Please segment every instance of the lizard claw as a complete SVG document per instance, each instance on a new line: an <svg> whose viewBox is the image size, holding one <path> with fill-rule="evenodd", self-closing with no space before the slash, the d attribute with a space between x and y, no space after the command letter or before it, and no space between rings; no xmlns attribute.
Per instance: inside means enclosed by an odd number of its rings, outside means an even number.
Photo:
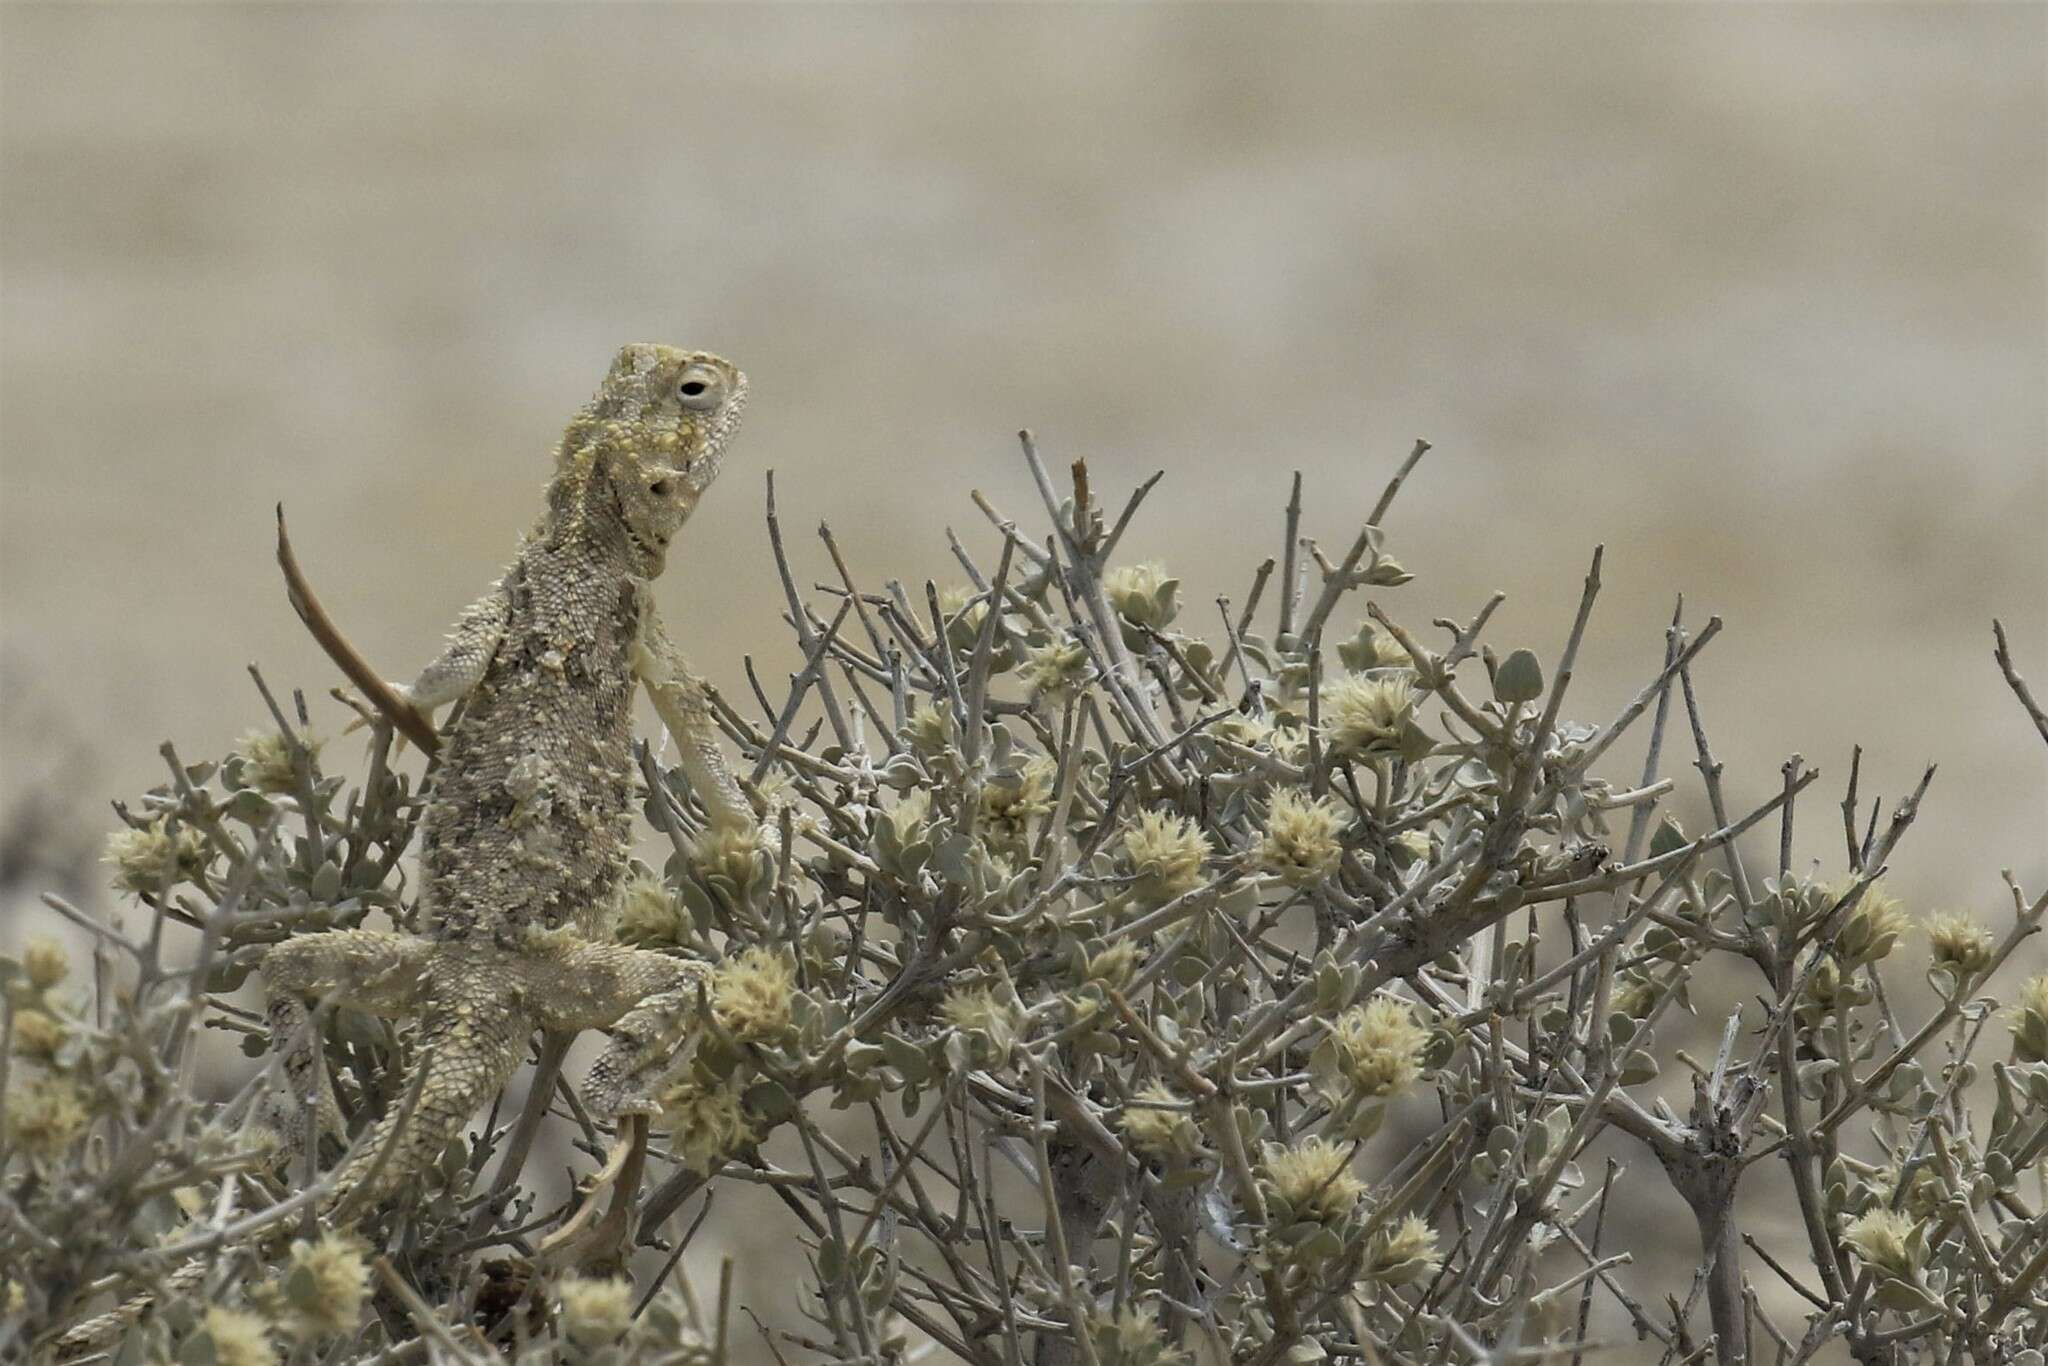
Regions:
<svg viewBox="0 0 2048 1366"><path fill-rule="evenodd" d="M335 688L329 694L353 711L355 718L342 729L341 734L346 735L363 729L372 729L380 724L391 724L391 719L380 712L374 703L350 690ZM408 745L408 736L405 729L393 724L392 758L403 757ZM416 708L408 685L391 683L387 685L399 700L407 706Z"/></svg>
<svg viewBox="0 0 2048 1366"><path fill-rule="evenodd" d="M625 1117L604 1165L591 1179L583 1201L567 1223L544 1239L536 1251L539 1259L561 1265L574 1265L612 1258L626 1240L647 1151L649 1124L646 1115L634 1114ZM592 1226L589 1221L603 1191L612 1187L613 1195L604 1216Z"/></svg>

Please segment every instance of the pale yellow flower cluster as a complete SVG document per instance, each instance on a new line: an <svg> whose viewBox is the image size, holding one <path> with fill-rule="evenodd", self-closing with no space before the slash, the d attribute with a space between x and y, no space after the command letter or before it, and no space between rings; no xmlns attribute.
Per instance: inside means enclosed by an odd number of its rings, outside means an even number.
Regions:
<svg viewBox="0 0 2048 1366"><path fill-rule="evenodd" d="M1884 893L1880 882L1866 888L1842 924L1834 943L1835 956L1848 968L1878 961L1888 956L1910 925L1910 919L1900 902ZM1845 882L1831 889L1838 900L1853 884Z"/></svg>
<svg viewBox="0 0 2048 1366"><path fill-rule="evenodd" d="M662 878L646 872L637 872L622 883L618 895L616 937L627 943L645 946L667 946L684 942L688 937L689 928L682 908L666 882Z"/></svg>
<svg viewBox="0 0 2048 1366"><path fill-rule="evenodd" d="M1395 1096L1419 1078L1429 1034L1405 1001L1382 993L1364 1005L1346 1010L1328 1025L1336 1076L1350 1095L1367 1099Z"/></svg>
<svg viewBox="0 0 2048 1366"><path fill-rule="evenodd" d="M85 1132L91 1117L82 1094L74 1083L63 1077L40 1077L10 1087L6 1114L7 1134L10 1145L32 1159L48 1160L60 1156Z"/></svg>
<svg viewBox="0 0 2048 1366"><path fill-rule="evenodd" d="M1289 787L1274 791L1269 806L1265 830L1257 851L1259 865L1291 885L1304 886L1319 881L1335 870L1343 854L1339 836L1346 822L1342 808L1330 798L1314 798Z"/></svg>
<svg viewBox="0 0 2048 1366"><path fill-rule="evenodd" d="M1200 1132L1189 1111L1187 1101L1163 1084L1155 1081L1141 1088L1123 1108L1120 1127L1135 1148L1150 1156L1169 1159L1190 1157L1200 1149Z"/></svg>
<svg viewBox="0 0 2048 1366"><path fill-rule="evenodd" d="M210 1360L217 1366L275 1366L278 1356L269 1336L269 1325L263 1317L253 1312L221 1305L214 1305L208 1308L201 1321L201 1332L210 1341L211 1358L188 1353L189 1359Z"/></svg>
<svg viewBox="0 0 2048 1366"><path fill-rule="evenodd" d="M1439 1262L1437 1234L1422 1217L1410 1214L1375 1235L1370 1245L1362 1276L1386 1285L1395 1286L1411 1283L1433 1272Z"/></svg>
<svg viewBox="0 0 2048 1366"><path fill-rule="evenodd" d="M709 828L700 834L690 847L691 866L703 877L718 876L729 882L743 894L757 885L765 885L773 876L774 845L765 827L751 825L746 827L728 826Z"/></svg>
<svg viewBox="0 0 2048 1366"><path fill-rule="evenodd" d="M1322 719L1334 752L1351 758L1395 752L1410 721L1418 695L1410 673L1391 673L1371 675L1354 675L1335 680L1324 688L1321 700Z"/></svg>
<svg viewBox="0 0 2048 1366"><path fill-rule="evenodd" d="M1056 639L1027 653L1021 672L1022 680L1035 697L1062 697L1078 689L1087 679L1091 667L1087 647L1074 639Z"/></svg>
<svg viewBox="0 0 2048 1366"><path fill-rule="evenodd" d="M305 1290L291 1297L292 1316L300 1336L313 1339L331 1338L355 1330L366 1298L369 1274L362 1244L350 1237L329 1232L315 1241L294 1243L291 1254L291 1274Z"/></svg>
<svg viewBox="0 0 2048 1366"><path fill-rule="evenodd" d="M781 954L756 945L727 960L715 970L708 995L717 1023L743 1042L768 1041L784 1038L793 1028L792 1011L796 987L794 968Z"/></svg>
<svg viewBox="0 0 2048 1366"><path fill-rule="evenodd" d="M979 787L980 818L983 831L993 840L1014 841L1026 837L1032 820L1049 812L1057 765L1049 758L1035 757L1023 762L1011 777L993 777Z"/></svg>
<svg viewBox="0 0 2048 1366"><path fill-rule="evenodd" d="M2032 978L2022 985L2011 1016L2013 1052L2022 1062L2048 1062L2048 974Z"/></svg>
<svg viewBox="0 0 2048 1366"><path fill-rule="evenodd" d="M1880 1273L1905 1279L1911 1279L1917 1270L1918 1261L1912 1237L1918 1227L1918 1222L1906 1213L1879 1206L1873 1208L1849 1223L1843 1233L1844 1239L1861 1260Z"/></svg>
<svg viewBox="0 0 2048 1366"><path fill-rule="evenodd" d="M1022 1019L1020 1009L1004 994L999 994L993 987L957 987L941 1000L940 1013L947 1022L963 1032L978 1036L986 1042L990 1054L997 1059L1007 1057L1015 1044Z"/></svg>
<svg viewBox="0 0 2048 1366"><path fill-rule="evenodd" d="M1166 812L1149 810L1141 813L1123 835L1123 849L1139 898L1153 905L1164 904L1192 890L1200 883L1204 862L1212 851L1206 835L1193 820Z"/></svg>
<svg viewBox="0 0 2048 1366"><path fill-rule="evenodd" d="M662 1125L671 1133L671 1146L687 1169L707 1176L717 1163L752 1139L752 1130L736 1080L709 1082L688 1077L673 1084L659 1098Z"/></svg>
<svg viewBox="0 0 2048 1366"><path fill-rule="evenodd" d="M1174 619L1178 612L1177 595L1179 581L1169 575L1162 564L1151 562L1116 566L1103 575L1102 584L1105 597L1120 617L1133 625L1162 629Z"/></svg>
<svg viewBox="0 0 2048 1366"><path fill-rule="evenodd" d="M571 1340L584 1347L601 1347L616 1342L632 1328L634 1295L631 1282L621 1278L568 1276L557 1282L556 1288L562 1311L562 1327Z"/></svg>
<svg viewBox="0 0 2048 1366"><path fill-rule="evenodd" d="M287 794L297 791L297 777L290 744L282 734L275 731L253 730L241 736L234 752L242 761L241 776L258 791L274 794ZM308 736L302 739L312 757L316 757L324 742Z"/></svg>
<svg viewBox="0 0 2048 1366"><path fill-rule="evenodd" d="M1966 980L1990 966L1995 947L1991 932L1967 912L1936 913L1930 917L1927 928L1931 956L1935 964L1953 967Z"/></svg>
<svg viewBox="0 0 2048 1366"><path fill-rule="evenodd" d="M185 824L172 833L167 815L144 828L118 831L108 837L102 860L114 869L112 884L117 890L140 894L161 892L165 887L203 873L210 858L203 834Z"/></svg>
<svg viewBox="0 0 2048 1366"><path fill-rule="evenodd" d="M1290 1146L1268 1145L1265 1151L1265 1169L1274 1196L1285 1202L1296 1219L1318 1219L1327 1223L1348 1215L1364 1191L1364 1183L1350 1171L1350 1149L1318 1137L1310 1137Z"/></svg>

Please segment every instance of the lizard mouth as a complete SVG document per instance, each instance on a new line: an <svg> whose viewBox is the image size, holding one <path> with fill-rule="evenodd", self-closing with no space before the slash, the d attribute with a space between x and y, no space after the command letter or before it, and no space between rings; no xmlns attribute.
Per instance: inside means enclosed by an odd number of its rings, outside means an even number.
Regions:
<svg viewBox="0 0 2048 1366"><path fill-rule="evenodd" d="M661 557L663 548L661 545L651 543L628 524L625 529L628 539L642 557L650 563L658 561Z"/></svg>

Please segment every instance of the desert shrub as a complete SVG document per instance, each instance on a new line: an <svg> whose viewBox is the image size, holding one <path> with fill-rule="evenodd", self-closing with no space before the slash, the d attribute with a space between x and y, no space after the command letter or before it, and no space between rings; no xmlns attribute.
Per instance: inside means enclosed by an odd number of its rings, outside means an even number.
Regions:
<svg viewBox="0 0 2048 1366"><path fill-rule="evenodd" d="M528 1154L550 1124L595 1160L610 1143L557 1081L566 1040L542 1038L525 1109L493 1113L400 1203L347 1230L312 1217L333 1152L289 1149L250 1119L263 1071L225 1098L194 1082L197 1031L224 1030L264 1057L263 1019L233 997L268 945L317 928L413 924L407 852L433 764L411 773L380 723L363 773L332 772L298 700L222 760L190 764L166 746L169 781L126 808L107 859L139 925L50 903L96 937L93 993L53 943L7 964L0 1343L45 1352L79 1319L147 1290L105 1339L119 1361L724 1360L747 1288L724 1283L707 1311L674 1272L722 1185L750 1183L778 1200L805 1258L804 1326L760 1330L777 1358L1062 1363L1567 1361L1600 1334L1628 1361L2042 1362L2048 1246L2048 979L2000 974L2048 909L2009 878L2010 904L1981 916L1920 917L1887 896L1881 879L1933 773L1881 820L1848 778L1840 865L1793 867L1792 819L1817 774L1795 758L1760 807L1730 811L1689 670L1720 624L1670 628L1663 665L1618 715L1589 722L1567 711L1573 664L1601 588L1598 553L1556 664L1481 640L1499 600L1425 628L1410 573L1390 555L1380 524L1426 447L1419 443L1339 560L1302 538L1297 480L1281 554L1203 628L1168 569L1117 557L1149 482L1109 519L1077 463L1064 493L1025 439L1052 531L1035 539L984 501L993 548L978 558L956 540L960 586L861 588L826 532L837 582L805 598L770 507L770 533L804 665L786 696L716 701L764 816L761 838L710 833L681 772L640 751L653 860L625 880L615 922L624 941L716 962L700 1029L677 1053L646 1171L624 1185L629 1238L550 1257L537 1244L572 1215L537 1194ZM338 1006L317 1015L326 1066L356 1127L404 1102L417 1067L408 1030ZM1610 1228L1647 1183L1668 1183L1695 1217L1699 1274L1645 1289ZM1684 734L1714 827L1692 835L1661 813L1672 733ZM1799 1215L1796 1237L1742 1228L1736 1197L1762 1188ZM1688 1011L1720 1028L1711 1059L1659 1044ZM2048 735L1999 635L1998 658L2027 717ZM1596 1143L1635 1158L1589 1170Z"/></svg>

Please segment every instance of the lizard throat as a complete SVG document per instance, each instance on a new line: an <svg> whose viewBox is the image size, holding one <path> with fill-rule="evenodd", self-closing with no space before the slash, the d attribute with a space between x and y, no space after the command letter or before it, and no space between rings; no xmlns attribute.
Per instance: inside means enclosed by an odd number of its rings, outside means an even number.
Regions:
<svg viewBox="0 0 2048 1366"><path fill-rule="evenodd" d="M608 484L612 514L632 553L630 557L637 572L651 578L659 573L665 562L665 547L656 547L635 530L616 487Z"/></svg>
<svg viewBox="0 0 2048 1366"><path fill-rule="evenodd" d="M665 559L665 548L657 547L633 528L617 486L591 463L561 478L551 493L551 534L547 538L558 543L580 542L600 560L616 567L620 572L637 577L651 577L659 573Z"/></svg>

